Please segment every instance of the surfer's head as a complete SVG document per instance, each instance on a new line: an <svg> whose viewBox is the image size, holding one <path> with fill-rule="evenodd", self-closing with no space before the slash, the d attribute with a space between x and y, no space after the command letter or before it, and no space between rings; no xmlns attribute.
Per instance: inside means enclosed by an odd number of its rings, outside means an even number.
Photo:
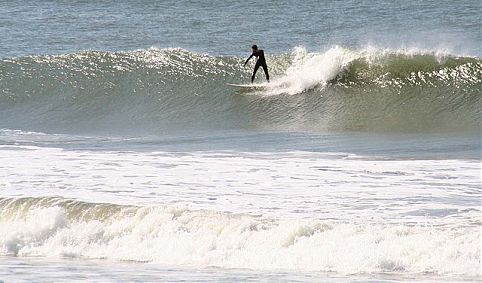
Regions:
<svg viewBox="0 0 482 283"><path fill-rule="evenodd" d="M251 46L252 50L254 51L258 50L258 48L256 44L255 44Z"/></svg>

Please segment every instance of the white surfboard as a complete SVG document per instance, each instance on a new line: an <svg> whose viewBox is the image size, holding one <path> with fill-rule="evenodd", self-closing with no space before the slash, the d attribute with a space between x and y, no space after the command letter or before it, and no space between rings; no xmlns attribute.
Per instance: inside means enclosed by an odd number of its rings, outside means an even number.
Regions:
<svg viewBox="0 0 482 283"><path fill-rule="evenodd" d="M230 86L242 88L262 88L266 87L266 84L234 84L228 83L225 85Z"/></svg>

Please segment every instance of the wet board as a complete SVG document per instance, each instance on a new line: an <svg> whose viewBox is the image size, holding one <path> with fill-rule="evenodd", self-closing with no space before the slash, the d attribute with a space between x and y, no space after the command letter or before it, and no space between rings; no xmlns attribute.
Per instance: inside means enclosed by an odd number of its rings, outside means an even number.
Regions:
<svg viewBox="0 0 482 283"><path fill-rule="evenodd" d="M225 85L230 86L242 88L262 88L266 87L266 84L234 84L228 83Z"/></svg>

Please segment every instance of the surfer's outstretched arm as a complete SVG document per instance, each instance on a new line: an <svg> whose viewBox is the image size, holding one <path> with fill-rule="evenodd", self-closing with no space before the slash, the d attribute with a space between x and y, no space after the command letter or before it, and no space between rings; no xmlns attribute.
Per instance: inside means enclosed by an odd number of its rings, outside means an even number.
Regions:
<svg viewBox="0 0 482 283"><path fill-rule="evenodd" d="M254 56L254 54L253 52L245 62L244 65L246 65L250 59Z"/></svg>

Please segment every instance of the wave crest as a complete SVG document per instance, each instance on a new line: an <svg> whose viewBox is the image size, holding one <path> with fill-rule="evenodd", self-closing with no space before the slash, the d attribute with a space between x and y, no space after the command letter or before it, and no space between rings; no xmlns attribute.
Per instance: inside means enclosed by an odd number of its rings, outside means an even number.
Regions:
<svg viewBox="0 0 482 283"><path fill-rule="evenodd" d="M477 58L442 55L436 53L395 50L352 50L340 47L335 47L322 53L311 53L302 48L296 48L293 53L273 56L267 59L274 80L264 90L240 91L225 85L249 80L251 69L242 67L243 58L231 57L215 57L203 54L197 54L181 49L153 49L128 52L100 52L92 51L56 56L38 56L0 60L0 127L39 131L106 131L153 132L197 128L252 128L319 131L336 130L433 132L448 131L478 131L480 123L480 89L482 85L482 62Z"/></svg>
<svg viewBox="0 0 482 283"><path fill-rule="evenodd" d="M191 211L186 209L163 207L143 207L88 203L58 198L33 198L7 199L0 199L0 207L4 212L0 218L0 253L5 255L30 256L100 258L158 263L169 265L215 266L226 268L246 268L262 270L297 270L335 272L347 274L389 272L412 274L434 273L441 276L460 275L477 278L480 274L480 233L476 227L455 229L441 227L365 224L335 223L289 219L272 219L210 211Z"/></svg>

